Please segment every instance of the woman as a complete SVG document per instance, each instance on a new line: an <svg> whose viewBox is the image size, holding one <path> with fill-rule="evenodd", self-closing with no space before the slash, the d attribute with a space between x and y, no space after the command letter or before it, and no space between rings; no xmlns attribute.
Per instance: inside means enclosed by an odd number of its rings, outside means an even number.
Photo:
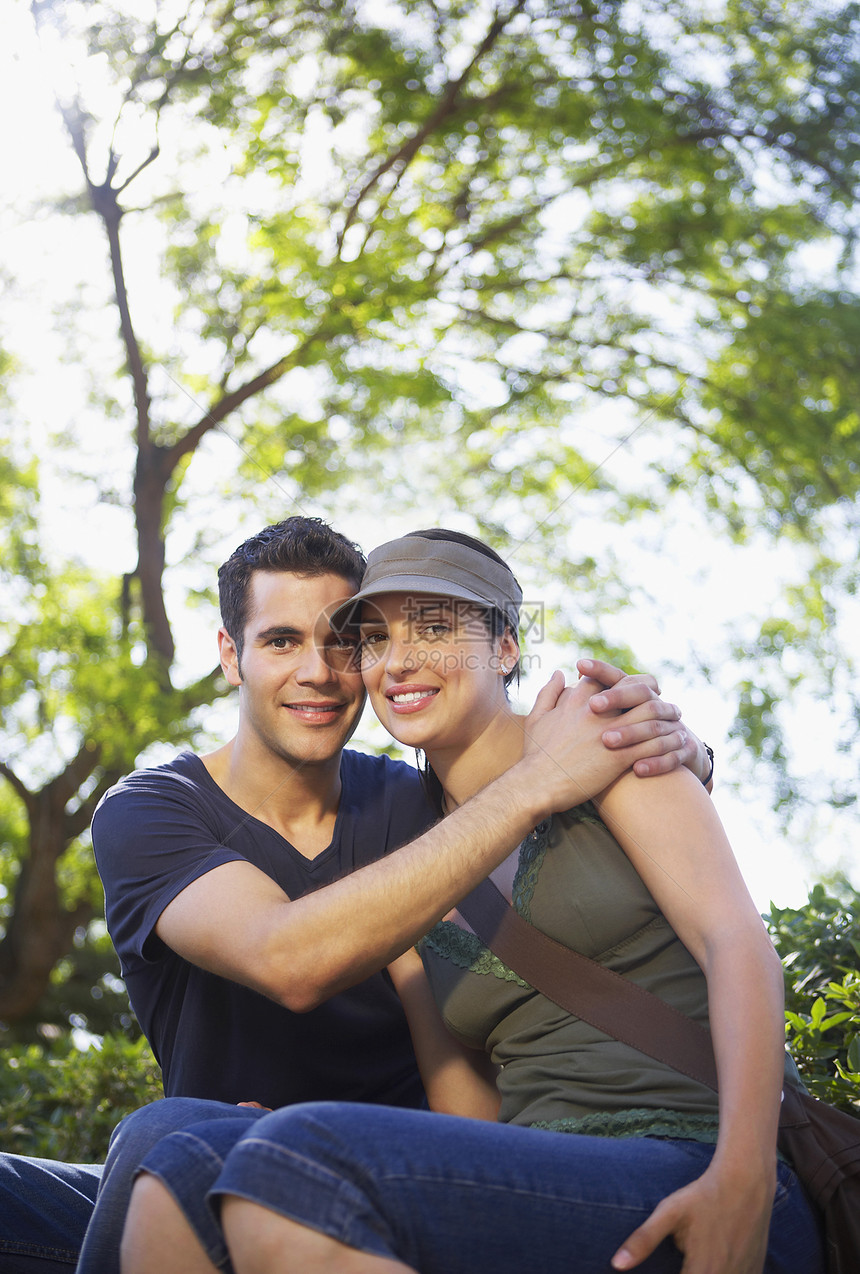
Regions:
<svg viewBox="0 0 860 1274"><path fill-rule="evenodd" d="M287 1108L266 1116L230 1151L214 1190L236 1274L331 1271L337 1274L564 1272L635 1268L696 1274L816 1274L822 1267L816 1223L788 1164L778 1163L775 1148L781 1086L798 1080L783 1045L781 969L710 802L691 775L678 771L647 784L628 774L611 783L594 802L543 822L492 878L538 928L638 982L712 1029L721 1095L566 1014L502 966L454 912L390 969L409 1016L431 1107L450 1116L339 1104ZM516 674L519 587L503 560L472 538L435 530L415 533L373 551L360 592L332 621L349 624L360 605L362 674L375 712L397 740L425 752L431 789L446 813L515 763L522 750L521 722L508 703L506 686ZM566 710L586 714L594 686L585 681L564 691ZM145 1185L132 1212L129 1251L137 1250L146 1204Z"/></svg>

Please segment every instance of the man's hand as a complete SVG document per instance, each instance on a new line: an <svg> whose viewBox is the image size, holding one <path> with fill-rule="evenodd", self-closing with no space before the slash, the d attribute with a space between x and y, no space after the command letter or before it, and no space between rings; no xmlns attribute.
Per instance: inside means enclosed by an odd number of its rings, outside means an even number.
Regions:
<svg viewBox="0 0 860 1274"><path fill-rule="evenodd" d="M591 697L602 688L598 682L586 678L566 687L562 672L556 672L539 693L532 711L523 723L526 738L523 759L515 768L527 767L529 792L545 812L567 809L594 798L627 771L636 762L669 751L679 751L684 744L677 722L677 710L668 705L670 720L666 723L660 716L667 708L656 695L626 712L624 729L635 736L623 746L612 749L605 746L606 721L590 708ZM659 718L660 733L656 737L652 721ZM668 727L670 734L661 733L664 726Z"/></svg>
<svg viewBox="0 0 860 1274"><path fill-rule="evenodd" d="M711 790L711 760L705 746L686 725L680 727L681 712L679 708L662 700L657 680L649 674L627 675L611 664L599 660L581 659L576 666L581 677L596 680L603 689L590 698L590 710L605 720L625 714L635 708L643 710L623 721L617 720L602 734L603 744L616 752L635 747L639 755L632 767L637 776L644 777L666 773L684 765ZM644 756L642 744L647 744Z"/></svg>

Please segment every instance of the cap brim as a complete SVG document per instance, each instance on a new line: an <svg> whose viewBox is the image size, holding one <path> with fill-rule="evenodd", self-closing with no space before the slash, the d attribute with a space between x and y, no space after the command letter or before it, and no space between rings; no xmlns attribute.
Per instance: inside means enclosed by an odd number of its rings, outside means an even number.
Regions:
<svg viewBox="0 0 860 1274"><path fill-rule="evenodd" d="M436 596L471 602L484 608L492 607L492 603L485 598L461 585L457 585L448 580L420 575L401 574L389 576L375 584L361 589L351 598L337 607L329 618L330 627L336 631L357 628L361 621L362 603L372 598L390 593L405 593L415 597L426 596Z"/></svg>

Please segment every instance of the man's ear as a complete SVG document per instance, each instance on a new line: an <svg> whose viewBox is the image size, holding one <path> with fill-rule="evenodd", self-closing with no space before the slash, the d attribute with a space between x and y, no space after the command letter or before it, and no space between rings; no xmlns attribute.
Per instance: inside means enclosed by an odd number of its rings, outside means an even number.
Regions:
<svg viewBox="0 0 860 1274"><path fill-rule="evenodd" d="M221 627L218 631L217 636L221 668L229 685L238 686L242 684L242 679L239 667L239 657L235 643L225 628Z"/></svg>

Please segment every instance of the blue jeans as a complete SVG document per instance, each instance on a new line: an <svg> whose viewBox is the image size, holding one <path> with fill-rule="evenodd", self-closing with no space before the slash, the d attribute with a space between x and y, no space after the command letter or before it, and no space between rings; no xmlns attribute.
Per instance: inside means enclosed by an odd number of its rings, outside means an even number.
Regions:
<svg viewBox="0 0 860 1274"><path fill-rule="evenodd" d="M207 1126L217 1125L220 1121L236 1126L234 1140L267 1112L215 1101L192 1098L166 1098L139 1109L122 1120L113 1133L102 1180L83 1242L77 1267L78 1274L119 1274L119 1247L132 1186L140 1164L151 1150L165 1137L190 1124L208 1121ZM5 1266L0 1265L0 1274L6 1274ZM39 1269L32 1274L43 1274Z"/></svg>
<svg viewBox="0 0 860 1274"><path fill-rule="evenodd" d="M461 1119L424 1112L344 1103L315 1103L285 1108L265 1116L236 1143L232 1131L201 1125L163 1141L143 1166L160 1177L183 1206L216 1265L229 1266L222 1242L213 1238L215 1210L202 1207L200 1193L210 1180L213 1203L225 1192L247 1198L361 1250L404 1262L424 1274L472 1274L477 1268L512 1274L532 1269L551 1274L606 1274L611 1256L663 1197L700 1176L710 1162L713 1146L686 1140L597 1138ZM823 1274L818 1224L790 1167L780 1163L765 1274ZM644 1274L678 1274L683 1260L670 1239L636 1269Z"/></svg>
<svg viewBox="0 0 860 1274"><path fill-rule="evenodd" d="M102 1170L101 1165L78 1165L0 1153L0 1273L5 1274L72 1274L87 1224L91 1215Z"/></svg>
<svg viewBox="0 0 860 1274"><path fill-rule="evenodd" d="M77 1268L85 1274L118 1274L119 1243L134 1177L143 1158L165 1135L199 1120L235 1119L240 1114L242 1132L263 1112L218 1102L189 1098L174 1098L155 1102L131 1114L119 1124L111 1139L106 1165L79 1165L0 1153L0 1274L70 1274Z"/></svg>

